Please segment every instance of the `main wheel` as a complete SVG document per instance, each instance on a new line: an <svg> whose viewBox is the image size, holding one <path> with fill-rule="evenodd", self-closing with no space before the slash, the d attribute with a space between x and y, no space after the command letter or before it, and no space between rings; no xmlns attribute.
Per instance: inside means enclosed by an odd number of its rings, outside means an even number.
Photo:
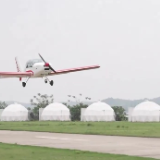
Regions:
<svg viewBox="0 0 160 160"><path fill-rule="evenodd" d="M46 78L45 81L46 84L48 82Z"/></svg>
<svg viewBox="0 0 160 160"><path fill-rule="evenodd" d="M24 82L22 82L22 86L25 87L26 85L26 83Z"/></svg>
<svg viewBox="0 0 160 160"><path fill-rule="evenodd" d="M50 82L51 87L52 86L53 86L54 83L52 79Z"/></svg>

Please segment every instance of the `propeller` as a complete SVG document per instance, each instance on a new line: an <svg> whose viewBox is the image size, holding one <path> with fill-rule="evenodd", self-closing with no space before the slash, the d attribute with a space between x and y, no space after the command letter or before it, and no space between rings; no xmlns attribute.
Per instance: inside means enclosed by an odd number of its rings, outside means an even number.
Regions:
<svg viewBox="0 0 160 160"><path fill-rule="evenodd" d="M45 66L49 67L52 71L56 73L56 72L48 62L46 62L44 58L39 54L40 58L44 61L45 65Z"/></svg>

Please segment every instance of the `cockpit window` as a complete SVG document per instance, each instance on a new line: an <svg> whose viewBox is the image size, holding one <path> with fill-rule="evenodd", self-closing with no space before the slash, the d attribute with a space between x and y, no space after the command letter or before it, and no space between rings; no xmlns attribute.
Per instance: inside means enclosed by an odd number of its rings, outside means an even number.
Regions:
<svg viewBox="0 0 160 160"><path fill-rule="evenodd" d="M35 60L31 60L27 62L26 67L27 68L29 68L34 67L32 66L36 63L44 62L40 59L33 59Z"/></svg>

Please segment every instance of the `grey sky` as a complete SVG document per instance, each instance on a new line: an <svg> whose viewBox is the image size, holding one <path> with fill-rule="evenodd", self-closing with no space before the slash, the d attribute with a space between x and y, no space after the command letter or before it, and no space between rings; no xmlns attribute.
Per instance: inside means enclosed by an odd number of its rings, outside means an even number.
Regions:
<svg viewBox="0 0 160 160"><path fill-rule="evenodd" d="M79 72L53 77L55 83L53 87L45 84L43 79L31 79L24 89L18 79L0 79L0 100L12 100L24 102L28 102L35 94L40 93L54 94L55 100L58 101L67 100L67 94L76 95L80 93L90 97L95 100L111 97L117 98L134 99L147 97L152 98L160 95L160 4L159 0L77 0L29 0L25 1L17 0L0 0L0 40L1 44L0 51L0 71L16 71L14 57L17 55L22 69L24 69L25 64L28 59L38 58L38 52L42 54L46 60L50 61L55 69L61 69L86 65L100 64L101 68L97 70Z"/></svg>

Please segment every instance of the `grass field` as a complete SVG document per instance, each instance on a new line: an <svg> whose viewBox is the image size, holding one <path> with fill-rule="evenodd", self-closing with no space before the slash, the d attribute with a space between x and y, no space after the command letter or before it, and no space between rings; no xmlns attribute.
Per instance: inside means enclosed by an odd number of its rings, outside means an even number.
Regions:
<svg viewBox="0 0 160 160"><path fill-rule="evenodd" d="M0 122L0 130L12 130L31 131L51 132L60 133L66 133L85 134L106 135L111 135L126 136L145 137L160 137L160 123L141 123L121 122L42 122L36 121L38 122Z"/></svg>
<svg viewBox="0 0 160 160"><path fill-rule="evenodd" d="M79 160L114 160L155 160L151 158L146 158L136 157L121 155L106 154L100 153L95 153L91 152L74 150L58 149L42 147L24 146L13 144L6 144L0 143L0 159L5 160L76 160L74 159Z"/></svg>

